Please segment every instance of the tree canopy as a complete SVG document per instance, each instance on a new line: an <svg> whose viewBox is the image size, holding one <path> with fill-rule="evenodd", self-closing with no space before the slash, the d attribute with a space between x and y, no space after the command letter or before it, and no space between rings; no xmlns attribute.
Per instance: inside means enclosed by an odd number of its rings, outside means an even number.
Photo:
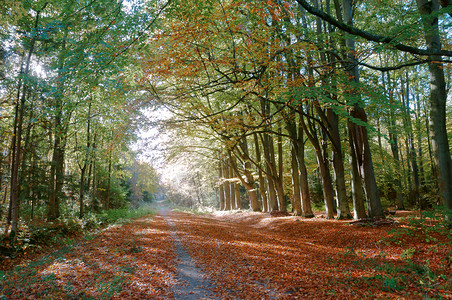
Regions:
<svg viewBox="0 0 452 300"><path fill-rule="evenodd" d="M20 220L40 219L53 221L68 213L83 218L86 214L163 198L191 207L208 206L223 210L290 211L297 215L313 217L313 210L325 211L325 218L379 218L395 208L425 209L440 205L449 219L452 206L452 180L450 102L452 42L451 30L452 6L450 1L403 1L299 0L257 1L237 0L217 1L179 0L157 1L147 0L125 1L102 0L80 1L4 1L0 13L0 210L6 233L15 238ZM151 150L164 158L165 166L144 159ZM145 130L154 130L153 141L142 141Z"/></svg>

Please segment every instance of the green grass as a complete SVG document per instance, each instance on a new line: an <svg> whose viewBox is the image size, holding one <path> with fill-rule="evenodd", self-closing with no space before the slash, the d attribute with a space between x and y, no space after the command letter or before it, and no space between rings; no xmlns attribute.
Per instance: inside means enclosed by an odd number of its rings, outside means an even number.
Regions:
<svg viewBox="0 0 452 300"><path fill-rule="evenodd" d="M157 210L154 206L142 206L136 209L121 208L123 209L112 209L96 215L98 219L104 224L123 224L135 219L149 215L153 215L156 214Z"/></svg>

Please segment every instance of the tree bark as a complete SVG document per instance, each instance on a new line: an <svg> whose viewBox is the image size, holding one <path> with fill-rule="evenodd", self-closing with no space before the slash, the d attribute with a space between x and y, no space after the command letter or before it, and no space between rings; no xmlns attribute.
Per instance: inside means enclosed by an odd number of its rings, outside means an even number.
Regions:
<svg viewBox="0 0 452 300"><path fill-rule="evenodd" d="M283 162L283 153L282 132L282 127L281 122L282 121L278 122L278 135L277 139L278 157L278 165L277 184L278 202L280 211L287 211L287 207L286 202L284 190L284 183Z"/></svg>
<svg viewBox="0 0 452 300"><path fill-rule="evenodd" d="M301 206L301 200L300 179L300 175L298 167L297 158L297 152L294 146L292 144L291 149L291 160L292 178L292 182L293 198L292 202L293 214L296 216L302 216L303 212Z"/></svg>
<svg viewBox="0 0 452 300"><path fill-rule="evenodd" d="M11 172L11 187L10 197L11 227L10 237L13 241L17 234L19 203L18 205L20 187L19 186L19 170L21 163L21 145L25 104L27 91L28 87L27 83L19 79L16 108L15 111L14 130ZM33 54L37 36L36 34L31 34L32 38L30 42L30 48L29 48L25 65L25 71L23 68L22 59L20 72L21 71L25 77L29 75L30 69L31 58ZM36 14L34 26L35 32L38 28L41 11L46 7L47 3L45 3L41 9Z"/></svg>
<svg viewBox="0 0 452 300"><path fill-rule="evenodd" d="M311 198L309 189L308 176L305 160L305 150L304 131L302 126L298 126L298 132L297 153L297 158L298 166L300 174L300 182L301 196L303 216L307 218L315 217L312 211Z"/></svg>
<svg viewBox="0 0 452 300"><path fill-rule="evenodd" d="M105 210L109 210L110 209L111 199L111 188L112 170L112 153L113 151L112 146L110 150L109 148L108 163L108 174L107 191L107 195L105 200L104 207Z"/></svg>
<svg viewBox="0 0 452 300"><path fill-rule="evenodd" d="M394 171L395 175L394 177L395 189L396 196L395 196L397 208L400 209L404 209L404 203L402 191L402 183L400 177L401 170L400 172L401 163L399 155L399 151L398 132L396 124L395 113L395 108L393 107L394 101L393 91L391 87L391 79L389 71L387 74L387 82L386 89L388 93L388 98L391 105L389 116L389 129L390 147L392 152L396 167ZM383 72L383 82L385 82L384 78L385 76Z"/></svg>
<svg viewBox="0 0 452 300"><path fill-rule="evenodd" d="M422 144L422 131L421 119L420 100L418 95L416 98L416 126L417 138L418 148L419 168L419 181L420 189L423 193L424 191L425 178L424 165L423 153Z"/></svg>
<svg viewBox="0 0 452 300"><path fill-rule="evenodd" d="M410 196L409 198L412 204L420 203L419 186L419 176L417 163L416 152L414 146L414 137L411 119L410 106L409 80L409 76L407 70L405 73L405 99L404 103L405 111L405 125L407 140L407 162L409 163L410 173L411 177L410 178L411 183L410 188Z"/></svg>
<svg viewBox="0 0 452 300"><path fill-rule="evenodd" d="M267 192L266 181L263 175L263 172L260 166L258 169L259 187L262 203L262 211L264 212L268 212L268 201ZM259 144L259 140L257 134L253 134L255 147L256 158L257 164L261 165L261 153Z"/></svg>
<svg viewBox="0 0 452 300"><path fill-rule="evenodd" d="M63 75L64 64L67 36L68 32L67 28L64 28L65 32L63 41L61 47L61 51L58 60L58 74L60 75L57 79L57 93L54 94L54 100L55 102L54 107L55 111L54 128L54 142L49 185L49 193L48 216L48 220L54 220L58 218L60 213L59 204L60 206L60 198L62 194L62 189L64 182L64 160L65 146L68 124L63 124L63 93L64 76Z"/></svg>
<svg viewBox="0 0 452 300"><path fill-rule="evenodd" d="M84 217L84 208L85 184L85 175L87 167L88 166L91 154L91 141L90 137L91 131L90 129L91 125L91 107L92 105L91 100L88 105L88 109L87 130L87 136L85 153L83 161L83 165L81 168L80 186L79 193L79 217L82 218Z"/></svg>
<svg viewBox="0 0 452 300"><path fill-rule="evenodd" d="M229 170L228 163L226 160L225 163L223 165L223 175L225 179L224 181L225 201L225 205L224 209L227 210L231 210L231 191L229 178L230 178L229 174Z"/></svg>
<svg viewBox="0 0 452 300"><path fill-rule="evenodd" d="M229 185L230 189L230 209L234 210L237 209L236 204L236 198L235 187L236 183L234 181L234 171L232 167L233 162L232 161L232 156L233 155L229 154L228 165L229 171L228 169L229 179L231 180Z"/></svg>
<svg viewBox="0 0 452 300"><path fill-rule="evenodd" d="M334 219L334 201L333 188L331 179L331 175L329 171L329 167L324 158L321 146L317 136L315 132L310 131L304 120L302 120L301 123L305 132L307 136L314 148L319 168L322 181L322 189L323 193L327 219Z"/></svg>
<svg viewBox="0 0 452 300"><path fill-rule="evenodd" d="M365 125L357 124L355 122L351 122L351 132L354 146L352 151L355 151L356 161L358 165L358 169L363 180L364 187L366 198L369 217L384 217L383 211L374 172L372 157L369 144L367 129ZM351 82L359 83L359 71L356 62L357 60L355 56L355 41L353 36L346 39L347 55L348 60L352 62L347 65L348 76ZM358 120L361 122L367 123L367 116L362 105L362 101L360 98L359 101L355 101L350 112L352 120ZM352 16L353 18L351 0L342 0L343 12L343 20L349 25L353 25ZM354 94L354 96L359 98L360 94Z"/></svg>
<svg viewBox="0 0 452 300"><path fill-rule="evenodd" d="M274 151L272 151L273 145L273 139L268 133L264 133L262 140L266 170L266 174L268 186L268 210L271 211L278 210L278 204L276 188L277 183L277 179L275 163Z"/></svg>
<svg viewBox="0 0 452 300"><path fill-rule="evenodd" d="M446 108L447 96L445 79L443 65L440 61L441 57L438 55L429 55L428 67L430 76L430 122L432 146L434 154L439 186L439 194L445 207L452 211L452 164L446 126ZM438 0L416 0L418 9L421 15L423 23L425 40L429 51L434 52L439 51L442 49L438 24L438 17L435 15L439 8L439 4ZM451 221L452 215L449 213L445 216Z"/></svg>
<svg viewBox="0 0 452 300"><path fill-rule="evenodd" d="M225 210L225 197L224 184L223 165L221 158L219 160L218 170L219 174L219 198L220 210Z"/></svg>
<svg viewBox="0 0 452 300"><path fill-rule="evenodd" d="M355 152L352 150L354 149L353 138L351 132L351 125L349 120L348 125L349 143L351 148L349 160L350 164L351 185L352 189L352 196L354 215L354 219L362 219L367 217L364 202L364 198L362 180L359 174L358 165L356 159Z"/></svg>
<svg viewBox="0 0 452 300"><path fill-rule="evenodd" d="M241 180L246 189L249 196L250 202L250 208L254 211L261 211L258 200L258 196L255 181L252 171L252 165L249 158L249 154L248 143L245 135L240 142L240 148L243 154L244 164L244 173L246 180L242 180ZM238 176L241 178L242 179L242 176Z"/></svg>
<svg viewBox="0 0 452 300"><path fill-rule="evenodd" d="M347 198L346 186L345 181L345 174L344 161L342 151L341 139L339 131L339 121L338 116L330 107L327 111L327 115L329 123L329 128L331 139L333 146L333 168L335 177L337 200L337 219L350 219L351 215L349 206Z"/></svg>

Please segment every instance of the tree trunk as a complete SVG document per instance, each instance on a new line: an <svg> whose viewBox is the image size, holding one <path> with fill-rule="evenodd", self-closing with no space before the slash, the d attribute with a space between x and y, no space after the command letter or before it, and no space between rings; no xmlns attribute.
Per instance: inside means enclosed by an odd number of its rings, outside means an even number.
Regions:
<svg viewBox="0 0 452 300"><path fill-rule="evenodd" d="M85 184L85 180L86 164L81 170L80 184L79 195L79 217L80 219L84 217L84 198Z"/></svg>
<svg viewBox="0 0 452 300"><path fill-rule="evenodd" d="M66 44L68 31L65 27L65 35L62 43L60 55L58 59L58 71L59 75L57 79L57 93L54 94L54 100L55 102L54 107L55 111L54 132L54 142L51 166L51 171L49 183L49 195L48 218L50 220L54 220L58 218L60 213L59 205L62 192L62 188L64 183L64 162L65 140L67 133L67 124L63 124L63 90L64 78L63 74Z"/></svg>
<svg viewBox="0 0 452 300"><path fill-rule="evenodd" d="M412 187L410 193L410 198L412 203L415 204L420 203L419 186L419 175L417 161L416 152L414 146L414 137L411 119L410 106L409 80L408 70L405 74L406 88L405 104L406 118L406 122L405 127L407 131L407 138L408 146L407 150L409 154L408 156L410 163L410 168L412 179ZM421 207L418 208L421 209Z"/></svg>
<svg viewBox="0 0 452 300"><path fill-rule="evenodd" d="M446 208L452 211L452 163L450 153L449 144L446 126L446 111L447 93L443 65L440 61L442 57L435 55L430 55L428 65L430 77L430 122L432 145L435 158L435 162L439 187L439 194ZM438 51L442 49L438 25L438 18L436 14L439 8L439 4L438 0L417 0L417 6L423 20L424 34L428 49L432 51ZM445 216L451 221L452 215L449 213Z"/></svg>
<svg viewBox="0 0 452 300"><path fill-rule="evenodd" d="M232 155L229 155L228 164L229 172L230 186L230 208L233 210L237 209L236 204L236 199L235 186L236 184L234 180L234 171L232 167L233 162L232 161Z"/></svg>
<svg viewBox="0 0 452 300"><path fill-rule="evenodd" d="M303 215L304 217L308 218L315 217L312 211L311 202L311 198L309 188L308 177L306 165L305 160L305 149L304 134L304 130L302 126L298 126L298 131L297 154L297 159L300 177L301 200Z"/></svg>
<svg viewBox="0 0 452 300"><path fill-rule="evenodd" d="M422 132L421 117L420 102L419 95L417 95L416 100L416 126L417 138L418 148L417 155L419 159L419 186L422 193L424 193L425 176L424 169L423 149L422 148Z"/></svg>
<svg viewBox="0 0 452 300"><path fill-rule="evenodd" d="M297 152L294 146L292 144L291 151L291 158L292 180L293 198L292 202L293 214L296 216L302 216L303 212L301 206L301 200L300 179L300 175L298 167L297 158Z"/></svg>
<svg viewBox="0 0 452 300"><path fill-rule="evenodd" d="M266 182L261 168L258 168L259 188L260 193L262 201L262 211L264 212L268 212L268 202ZM260 150L259 141L256 133L253 135L254 139L256 158L256 160L259 165L261 165L261 154Z"/></svg>
<svg viewBox="0 0 452 300"><path fill-rule="evenodd" d="M88 166L91 154L91 141L90 137L91 133L90 126L91 128L91 112L92 102L90 101L88 105L87 131L87 136L85 153L83 162L83 166L81 168L80 188L79 193L79 205L80 209L79 216L81 218L83 218L84 214L84 205L85 183L85 175L87 167Z"/></svg>
<svg viewBox="0 0 452 300"><path fill-rule="evenodd" d="M339 131L339 123L338 116L330 107L327 111L327 115L329 123L330 128L329 128L331 139L333 146L333 168L335 176L336 187L337 201L337 219L350 219L351 215L349 206L347 198L346 186L345 181L345 174L344 161L342 152L341 139Z"/></svg>
<svg viewBox="0 0 452 300"><path fill-rule="evenodd" d="M56 165L58 162L58 150L60 142L59 141L60 138L56 135L55 136L51 166L49 181L49 195L48 212L47 216L49 220L55 220L59 214L57 200L58 202L56 191Z"/></svg>
<svg viewBox="0 0 452 300"><path fill-rule="evenodd" d="M282 121L278 122L278 136L277 140L278 152L278 165L277 184L276 189L277 187L278 198L279 210L282 211L287 211L286 201L285 197L284 188L284 183L283 162L283 155L282 134L282 127L281 122Z"/></svg>
<svg viewBox="0 0 452 300"><path fill-rule="evenodd" d="M65 144L65 140L60 136L66 136L66 129L62 129L62 126L61 122L61 118L60 114L57 114L56 121L55 132L55 136L51 166L51 170L49 183L50 187L49 192L48 217L49 220L54 220L58 218L60 214L60 201L62 194L62 190L64 183L64 162Z"/></svg>
<svg viewBox="0 0 452 300"><path fill-rule="evenodd" d="M351 182L352 192L352 197L354 213L354 219L362 219L367 217L364 202L364 198L362 182L357 165L355 153L353 150L354 148L353 140L350 128L351 127L350 120L348 123L348 129L350 149L351 149L350 154L349 160L350 164Z"/></svg>
<svg viewBox="0 0 452 300"><path fill-rule="evenodd" d="M291 112L283 117L286 123L286 129L290 138L291 142L291 159L292 181L292 187L293 195L292 204L292 208L294 215L299 216L303 215L302 207L301 203L302 203L300 183L300 173L297 158L298 152L297 150L298 134L295 121L295 114Z"/></svg>
<svg viewBox="0 0 452 300"><path fill-rule="evenodd" d="M243 154L244 164L244 173L246 180L242 180L242 176L238 175L246 189L249 196L250 202L250 208L254 211L259 211L261 210L259 205L258 198L255 181L252 172L252 165L250 161L248 146L247 140L245 135L240 142L240 148Z"/></svg>
<svg viewBox="0 0 452 300"><path fill-rule="evenodd" d="M223 175L225 179L224 181L225 201L225 210L231 210L231 191L229 179L230 178L229 173L229 169L227 161L223 164Z"/></svg>
<svg viewBox="0 0 452 300"><path fill-rule="evenodd" d="M242 209L241 200L240 188L240 184L238 183L236 183L235 186L235 209Z"/></svg>
<svg viewBox="0 0 452 300"><path fill-rule="evenodd" d="M384 217L383 211L373 168L373 163L370 149L368 136L366 127L352 122L351 125L351 131L354 147L351 151L355 151L356 161L358 165L358 169L363 180L369 217ZM356 64L355 49L355 41L353 37L348 37L346 40L347 52L347 58L352 62L347 65L349 80L355 83L359 83L359 74L358 65ZM350 113L351 117L367 124L367 117L361 103L354 103ZM343 10L343 19L348 25L352 25L352 0L342 0ZM354 95L360 97L357 93Z"/></svg>
<svg viewBox="0 0 452 300"><path fill-rule="evenodd" d="M225 210L225 197L224 184L223 165L221 158L219 160L218 173L219 171L219 194L220 210Z"/></svg>
<svg viewBox="0 0 452 300"><path fill-rule="evenodd" d="M14 130L13 147L13 155L11 173L11 183L10 202L11 220L11 224L10 239L15 240L17 234L18 224L18 215L19 205L18 203L20 186L19 188L19 177L18 179L19 172L21 153L21 148L22 132L24 111L25 101L25 91L24 91L20 101L16 106L16 113Z"/></svg>
<svg viewBox="0 0 452 300"><path fill-rule="evenodd" d="M12 141L12 151L10 191L10 202L6 230L7 232L10 222L11 224L10 239L15 240L17 233L18 226L19 194L20 189L19 184L19 169L22 162L21 161L22 148L21 148L23 124L27 87L26 83L22 83L22 79L19 79L17 94L17 100L15 110L14 129L14 133ZM20 72L27 76L29 75L29 71L32 54L33 54L36 37L33 36L25 65L25 70L23 70L23 59L26 53L22 56ZM35 29L38 27L40 12L38 10L35 22Z"/></svg>
<svg viewBox="0 0 452 300"><path fill-rule="evenodd" d="M322 181L322 188L324 199L326 214L326 219L334 219L334 200L333 189L329 167L324 158L321 146L317 136L315 132L310 132L304 120L302 120L301 123L307 136L314 148L319 168Z"/></svg>
<svg viewBox="0 0 452 300"><path fill-rule="evenodd" d="M395 175L394 177L395 189L396 197L395 195L396 203L398 209L404 209L404 204L402 190L402 183L400 178L401 174L400 168L401 166L401 162L399 156L398 130L397 129L394 108L393 106L394 102L393 91L390 87L391 80L389 71L387 74L387 83L388 97L391 104L389 119L389 130L390 146L393 157L395 161L395 165L396 167L394 171ZM383 77L384 79L384 72Z"/></svg>
<svg viewBox="0 0 452 300"><path fill-rule="evenodd" d="M271 211L278 210L278 203L276 189L277 181L276 176L277 170L276 172L275 162L274 151L272 151L273 145L273 141L272 137L268 134L264 133L262 140L265 162L268 187L268 210Z"/></svg>
<svg viewBox="0 0 452 300"><path fill-rule="evenodd" d="M104 209L107 210L111 209L110 208L111 199L111 187L112 169L112 153L113 151L112 146L110 150L109 148L108 165L108 176L107 191L107 195L105 201Z"/></svg>

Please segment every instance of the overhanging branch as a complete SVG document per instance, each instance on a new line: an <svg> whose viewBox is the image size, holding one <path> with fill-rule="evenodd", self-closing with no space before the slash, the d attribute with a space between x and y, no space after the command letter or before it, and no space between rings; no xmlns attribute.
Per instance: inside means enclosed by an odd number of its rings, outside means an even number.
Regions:
<svg viewBox="0 0 452 300"><path fill-rule="evenodd" d="M339 29L353 35L361 37L369 41L385 44L389 45L401 51L413 54L425 56L435 55L452 57L452 51L445 50L435 51L409 46L398 42L395 37L390 37L374 34L357 28L346 24L337 20L330 15L312 6L305 0L296 0L300 5L310 13L318 17Z"/></svg>

